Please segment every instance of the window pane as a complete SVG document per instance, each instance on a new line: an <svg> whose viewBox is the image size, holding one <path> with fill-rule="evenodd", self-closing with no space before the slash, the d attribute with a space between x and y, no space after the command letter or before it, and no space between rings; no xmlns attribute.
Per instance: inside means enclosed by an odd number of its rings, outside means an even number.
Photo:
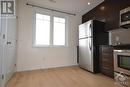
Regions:
<svg viewBox="0 0 130 87"><path fill-rule="evenodd" d="M38 19L41 20L39 19L43 20L50 21L50 16L46 15L38 14L38 12L36 15L37 19Z"/></svg>
<svg viewBox="0 0 130 87"><path fill-rule="evenodd" d="M36 45L49 45L50 43L50 16L46 15L38 14L36 14Z"/></svg>
<svg viewBox="0 0 130 87"><path fill-rule="evenodd" d="M64 18L54 17L54 25L53 38L53 44L56 45L65 45L65 19Z"/></svg>

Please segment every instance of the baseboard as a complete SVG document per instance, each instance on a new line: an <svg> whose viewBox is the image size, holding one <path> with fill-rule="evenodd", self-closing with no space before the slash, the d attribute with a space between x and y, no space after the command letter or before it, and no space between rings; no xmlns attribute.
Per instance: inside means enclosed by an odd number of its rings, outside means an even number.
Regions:
<svg viewBox="0 0 130 87"><path fill-rule="evenodd" d="M79 67L79 65L72 65L70 66L66 66L56 67L48 68L38 69L28 70L22 71L18 71L15 73L26 72L34 71L41 70L46 70L55 69L59 69L68 68Z"/></svg>

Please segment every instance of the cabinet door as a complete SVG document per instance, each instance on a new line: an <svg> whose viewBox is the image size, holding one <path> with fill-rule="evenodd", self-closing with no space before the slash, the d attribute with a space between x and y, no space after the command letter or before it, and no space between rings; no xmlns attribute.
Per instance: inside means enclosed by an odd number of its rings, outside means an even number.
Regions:
<svg viewBox="0 0 130 87"><path fill-rule="evenodd" d="M113 61L114 63L113 58L113 47L109 46L101 46L100 49L100 56L101 54L100 59L100 65L101 73L110 77L114 78L114 68Z"/></svg>

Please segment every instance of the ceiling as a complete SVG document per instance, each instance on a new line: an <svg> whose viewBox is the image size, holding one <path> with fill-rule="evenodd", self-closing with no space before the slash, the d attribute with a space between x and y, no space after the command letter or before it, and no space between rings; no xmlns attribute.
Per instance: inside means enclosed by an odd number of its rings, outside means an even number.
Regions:
<svg viewBox="0 0 130 87"><path fill-rule="evenodd" d="M47 7L52 8L58 10L65 11L73 13L77 13L75 14L80 13L82 15L89 11L93 8L98 5L105 0L27 0L28 2L33 3ZM90 5L87 4L90 3Z"/></svg>

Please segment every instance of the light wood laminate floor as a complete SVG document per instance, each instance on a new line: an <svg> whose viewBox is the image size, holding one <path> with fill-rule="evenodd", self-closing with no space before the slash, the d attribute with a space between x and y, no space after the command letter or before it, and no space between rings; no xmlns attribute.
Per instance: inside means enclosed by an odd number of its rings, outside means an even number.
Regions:
<svg viewBox="0 0 130 87"><path fill-rule="evenodd" d="M93 74L86 71L77 67L69 67L67 68L59 68L55 69L41 70L32 71L16 73L10 81L8 82L7 87L119 87L117 86L116 86L114 80L110 78L100 74Z"/></svg>

